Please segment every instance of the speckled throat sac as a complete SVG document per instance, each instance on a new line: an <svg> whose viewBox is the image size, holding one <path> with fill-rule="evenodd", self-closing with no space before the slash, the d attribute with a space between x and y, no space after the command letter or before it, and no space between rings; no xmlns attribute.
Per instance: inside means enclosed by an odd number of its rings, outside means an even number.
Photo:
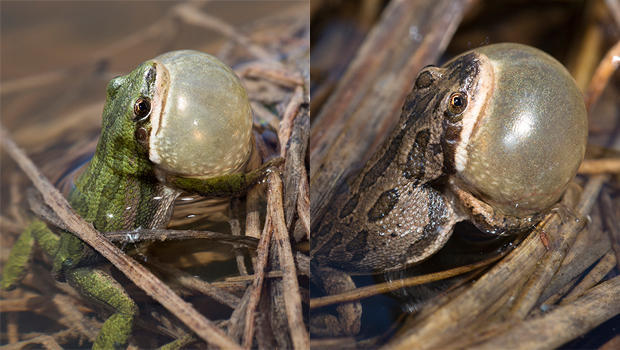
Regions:
<svg viewBox="0 0 620 350"><path fill-rule="evenodd" d="M515 44L495 44L474 50L490 68L486 85L489 95L482 108L464 116L459 145L456 150L455 165L461 186L503 213L516 216L529 215L545 210L558 201L574 174L584 156L587 133L587 128L583 98L572 78L562 65L546 53L531 47Z"/></svg>
<svg viewBox="0 0 620 350"><path fill-rule="evenodd" d="M207 178L234 173L242 169L247 162L251 152L252 114L246 91L233 71L214 57L204 53L188 50L170 52L152 59L157 67L156 90L151 118L152 126L149 142L149 157L161 170L186 176Z"/></svg>

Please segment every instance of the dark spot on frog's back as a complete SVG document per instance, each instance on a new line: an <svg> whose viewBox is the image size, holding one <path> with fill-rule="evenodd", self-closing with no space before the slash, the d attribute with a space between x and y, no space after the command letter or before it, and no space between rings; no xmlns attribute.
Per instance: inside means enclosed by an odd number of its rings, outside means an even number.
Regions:
<svg viewBox="0 0 620 350"><path fill-rule="evenodd" d="M383 155L372 167L365 175L360 186L359 191L365 191L376 182L378 178L382 176L393 161L397 154L402 142L403 137L407 130L405 128L400 131L397 136L392 139L390 143L388 148Z"/></svg>
<svg viewBox="0 0 620 350"><path fill-rule="evenodd" d="M392 189L382 193L369 211L368 214L368 218L370 222L374 222L386 216L394 207L398 202L399 194L397 189Z"/></svg>
<svg viewBox="0 0 620 350"><path fill-rule="evenodd" d="M343 207L339 215L340 219L344 218L353 212L353 211L357 206L360 197L359 193L356 193L353 197L348 200Z"/></svg>
<svg viewBox="0 0 620 350"><path fill-rule="evenodd" d="M316 246L320 241L327 240L320 248L313 253L313 255L318 256L328 256L330 251L335 245L340 243L342 236L339 232L335 232L333 236L330 237L328 236L331 232L333 225L333 221L320 227L319 231L316 237L310 241L311 251L314 251Z"/></svg>
<svg viewBox="0 0 620 350"><path fill-rule="evenodd" d="M420 180L424 175L425 154L428 144L430 137L430 133L428 129L425 129L418 132L415 139L414 144L411 149L407 157L407 161L406 166L403 172L403 176L408 179Z"/></svg>
<svg viewBox="0 0 620 350"><path fill-rule="evenodd" d="M352 256L349 262L358 262L362 260L366 257L367 249L368 249L367 242L368 231L362 230L356 234L355 238L349 242L346 246L346 251L352 253Z"/></svg>

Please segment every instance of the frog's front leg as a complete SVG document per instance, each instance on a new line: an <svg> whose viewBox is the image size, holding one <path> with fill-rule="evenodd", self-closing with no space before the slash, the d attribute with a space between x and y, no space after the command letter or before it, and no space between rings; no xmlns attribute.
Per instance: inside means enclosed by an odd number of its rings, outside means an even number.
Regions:
<svg viewBox="0 0 620 350"><path fill-rule="evenodd" d="M137 313L138 309L135 303L128 295L122 286L106 273L100 270L85 267L70 270L66 272L66 278L70 285L77 289L81 294L114 310L114 312L104 323L93 345L93 349L113 349L122 348L126 345L132 329L133 320Z"/></svg>
<svg viewBox="0 0 620 350"><path fill-rule="evenodd" d="M244 193L252 186L258 183L265 178L267 174L284 162L283 158L275 158L262 165L260 168L244 173L237 173L229 174L208 178L190 178L177 175L165 175L165 182L179 189L189 192L197 193L204 196L211 197L230 197L239 196Z"/></svg>
<svg viewBox="0 0 620 350"><path fill-rule="evenodd" d="M327 265L344 271L365 272L379 272L404 268L427 258L439 250L448 241L455 223L466 218L455 208L453 195L442 192L430 186L407 184L382 189L374 194L370 193L362 193L358 200L354 195L339 212L339 220L329 221L322 226L311 250L312 257L321 265ZM355 209L346 209L355 205ZM325 230L329 234L321 234Z"/></svg>
<svg viewBox="0 0 620 350"><path fill-rule="evenodd" d="M473 224L479 229L484 232L495 235L505 235L516 234L527 231L536 225L542 218L544 213L535 213L527 215L517 216L506 215L497 210L492 206L477 198L469 192L463 190L456 184L454 179L451 179L449 185L450 190L454 195L459 206L464 213Z"/></svg>
<svg viewBox="0 0 620 350"><path fill-rule="evenodd" d="M311 320L310 327L311 333L320 336L331 336L356 335L360 330L361 325L362 309L360 301L355 301L339 304L336 308L337 316L334 315L318 312L311 316ZM350 275L341 271L327 267L318 267L313 270L312 278L319 285L321 285L327 295L332 295L347 292L355 288L355 284Z"/></svg>
<svg viewBox="0 0 620 350"><path fill-rule="evenodd" d="M11 289L18 283L23 276L31 256L33 246L36 241L39 245L48 255L52 256L57 252L59 245L59 237L51 231L47 225L42 221L38 220L33 220L20 236L12 248L8 259L3 269L1 285L2 289Z"/></svg>

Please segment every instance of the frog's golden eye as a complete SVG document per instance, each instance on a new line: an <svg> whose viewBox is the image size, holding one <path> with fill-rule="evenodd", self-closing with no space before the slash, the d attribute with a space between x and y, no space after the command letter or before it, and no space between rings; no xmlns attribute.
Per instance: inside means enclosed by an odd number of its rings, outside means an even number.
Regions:
<svg viewBox="0 0 620 350"><path fill-rule="evenodd" d="M457 92L450 95L448 105L448 110L452 115L456 115L460 114L466 109L467 105L467 98L466 94L459 92Z"/></svg>
<svg viewBox="0 0 620 350"><path fill-rule="evenodd" d="M138 98L134 104L134 116L135 114L134 120L139 121L140 121L144 119L149 116L151 109L151 104L149 99L145 97L140 97L142 98Z"/></svg>
<svg viewBox="0 0 620 350"><path fill-rule="evenodd" d="M415 84L417 88L425 88L430 86L434 80L432 75L431 73L427 71L422 71L424 72L421 72L416 80Z"/></svg>

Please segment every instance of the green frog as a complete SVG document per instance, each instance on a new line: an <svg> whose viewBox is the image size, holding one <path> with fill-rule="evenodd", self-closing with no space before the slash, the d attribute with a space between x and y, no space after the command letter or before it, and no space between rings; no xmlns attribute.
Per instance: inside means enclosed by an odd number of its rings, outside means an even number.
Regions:
<svg viewBox="0 0 620 350"><path fill-rule="evenodd" d="M68 200L76 212L102 232L140 229L165 228L171 217L174 201L183 190L210 197L228 197L238 195L260 180L277 161L256 167L257 158L252 135L252 114L246 91L232 70L214 57L197 51L183 50L164 54L143 63L127 75L115 78L107 85L107 97L103 112L102 132L93 157L76 180L68 195ZM66 281L83 295L115 311L104 323L93 345L94 349L120 348L126 346L138 308L118 282L93 264L100 258L97 253L70 232L62 231L58 237L43 221L35 220L23 232L13 247L3 272L2 288L7 289L16 285L24 272L35 241L53 260L52 274L59 280Z"/></svg>
<svg viewBox="0 0 620 350"><path fill-rule="evenodd" d="M469 220L489 235L506 235L522 232L534 226L559 199L573 178L584 155L587 137L587 118L582 95L571 76L561 64L545 53L529 46L506 43L486 46L461 54L441 67L429 66L422 69L403 105L399 122L380 150L370 159L361 172L351 183L342 185L311 241L312 275L329 295L355 287L348 273L372 273L398 270L425 260L445 245L458 221ZM315 334L327 334L338 328L340 333L354 334L359 330L361 311L359 304L349 303L338 306L343 323L332 318L315 318Z"/></svg>

